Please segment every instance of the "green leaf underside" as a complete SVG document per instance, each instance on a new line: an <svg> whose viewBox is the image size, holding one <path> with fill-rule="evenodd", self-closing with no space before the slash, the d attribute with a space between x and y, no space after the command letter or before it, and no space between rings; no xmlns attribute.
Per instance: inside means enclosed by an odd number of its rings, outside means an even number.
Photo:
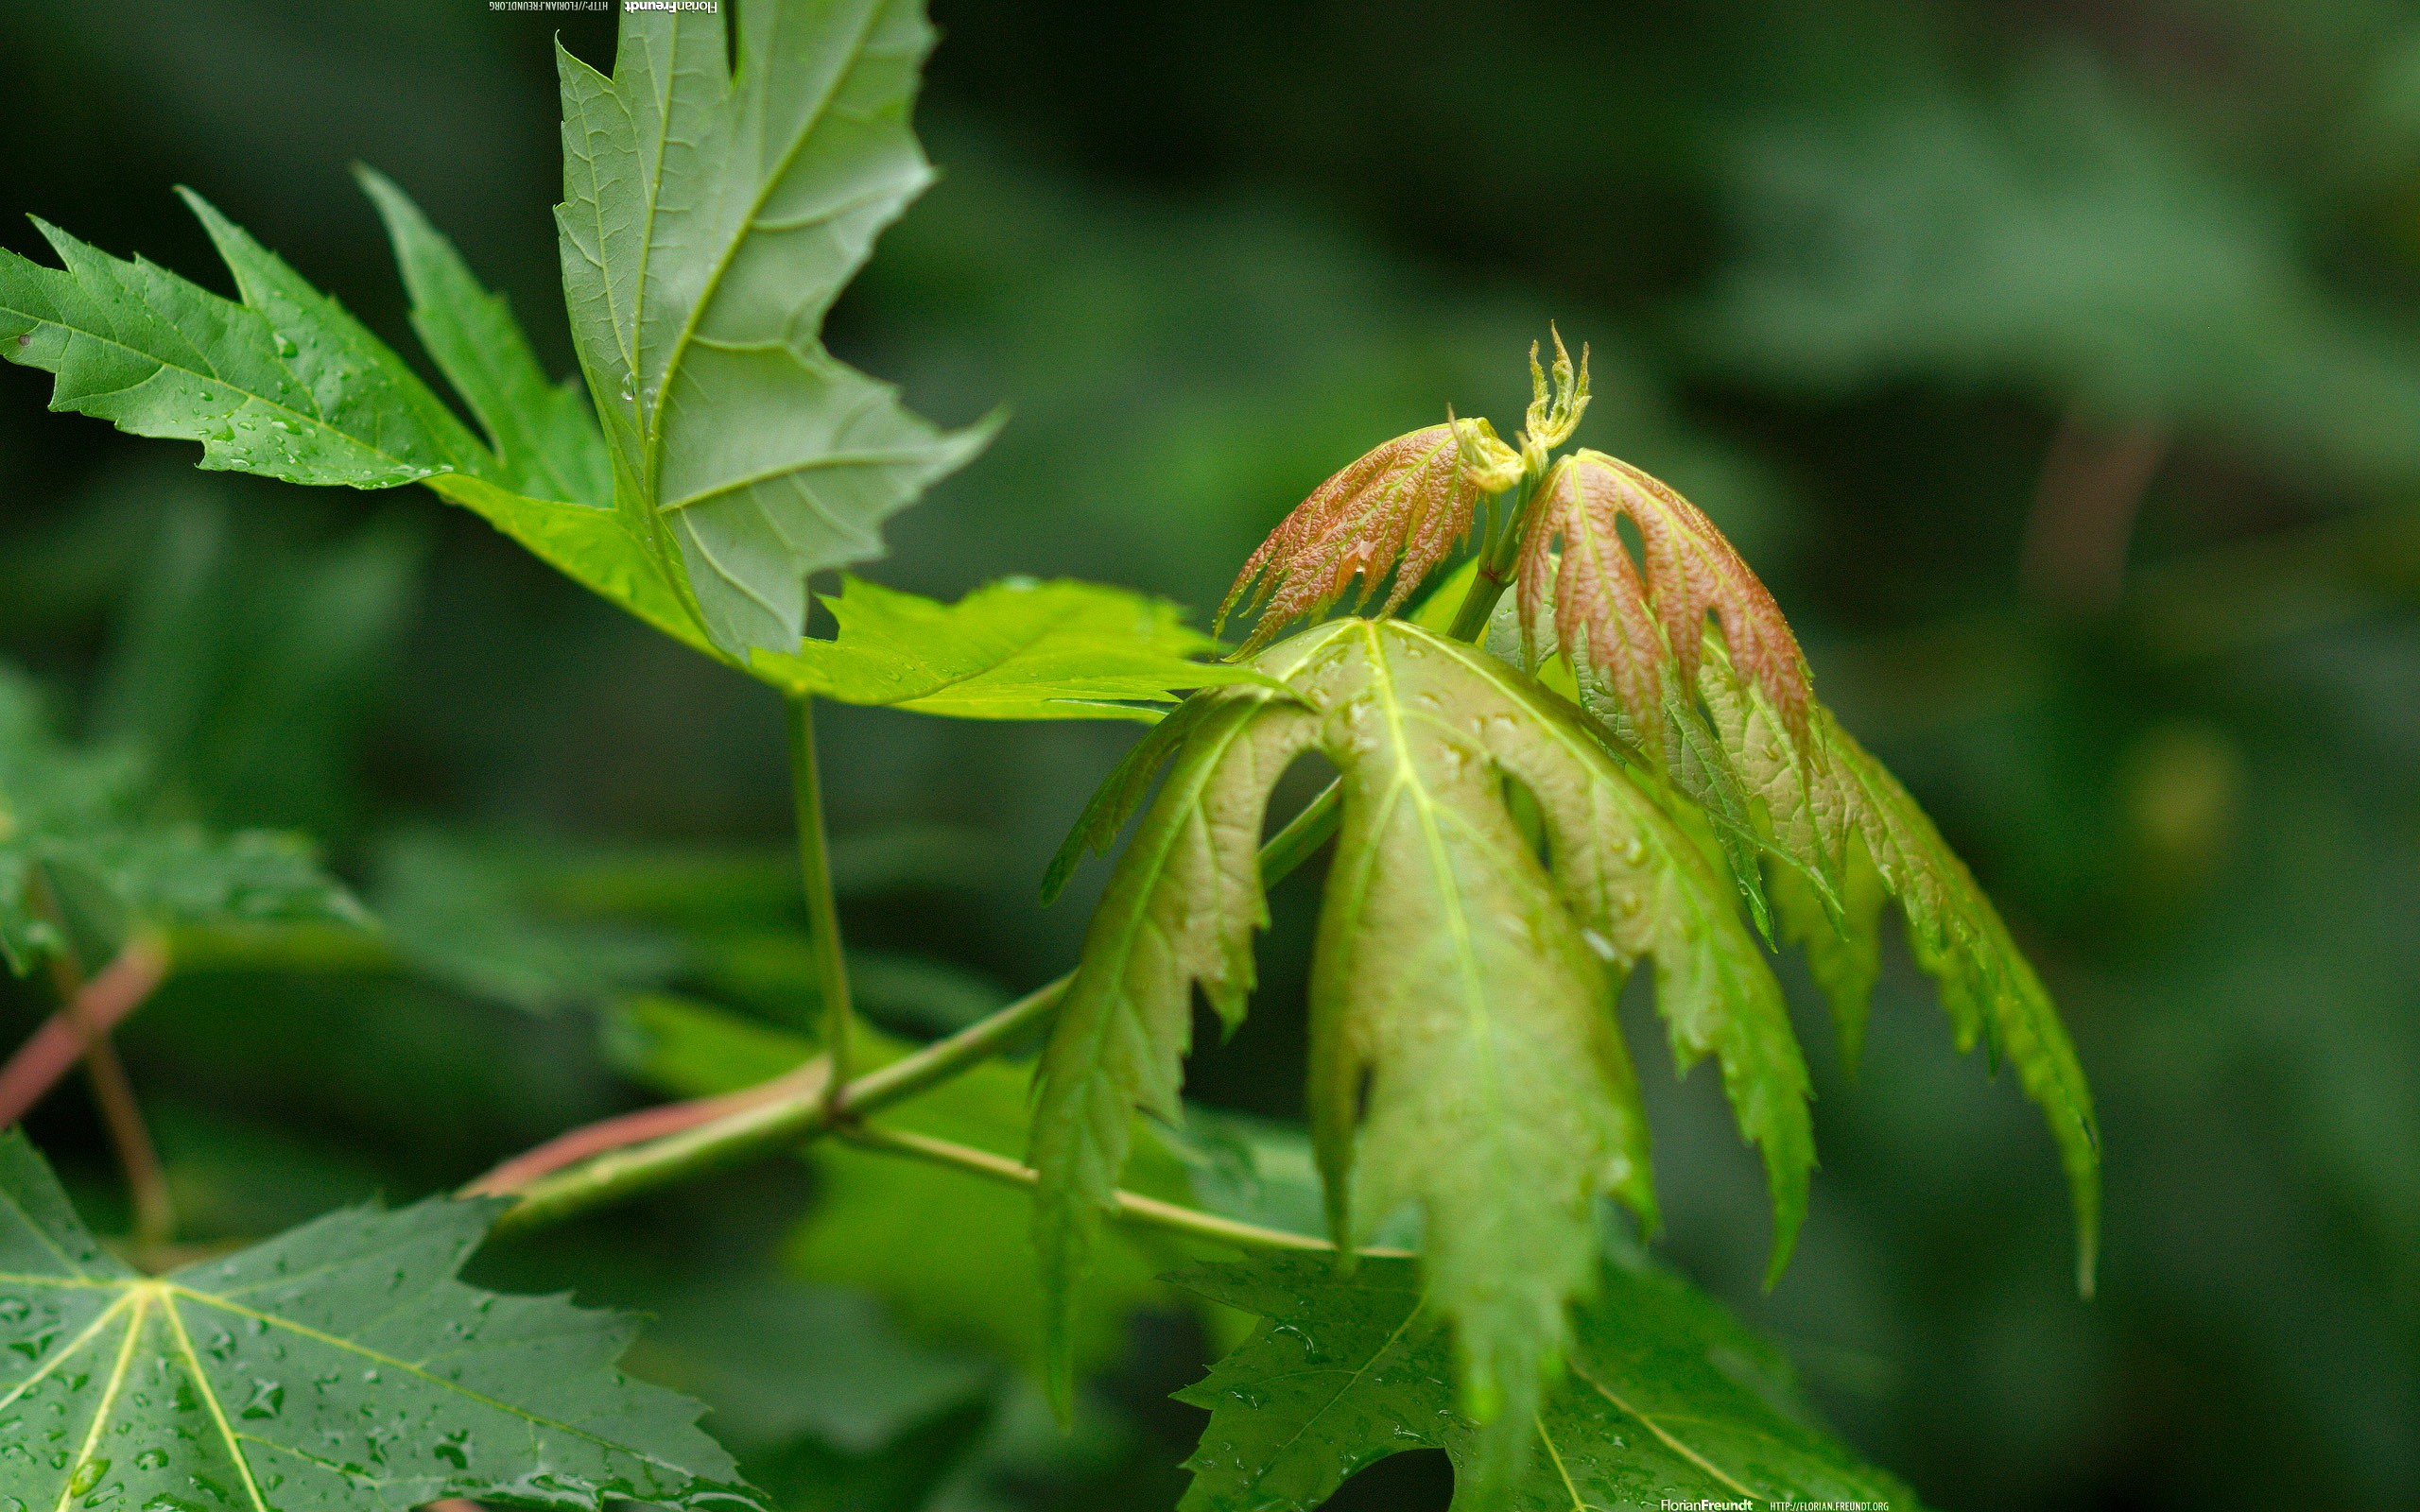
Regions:
<svg viewBox="0 0 2420 1512"><path fill-rule="evenodd" d="M2046 1115L2068 1180L2077 1230L2079 1285L2089 1295L2097 1263L2100 1197L2098 1134L2088 1088L2073 1046L2044 988L1988 898L1906 789L1817 702L1810 701L1805 737L1793 737L1767 694L1734 668L1719 625L1706 626L1693 700L1668 699L1667 713L1681 755L1671 776L1715 824L1745 894L1762 870L1785 938L1804 945L1812 973L1830 1005L1845 1062L1855 1065L1878 970L1881 906L1896 900L1915 962L1934 980L1962 1052L1981 1041L2015 1066L2021 1086ZM1574 668L1579 702L1599 721L1630 735L1634 723L1583 661ZM1517 665L1524 659L1516 635L1495 623L1488 639L1490 652ZM1546 627L1529 653L1561 662L1563 650Z"/></svg>
<svg viewBox="0 0 2420 1512"><path fill-rule="evenodd" d="M1517 1512L1651 1512L1674 1501L1861 1503L1914 1511L1912 1493L1804 1421L1785 1362L1712 1300L1660 1269L1614 1262L1601 1266L1594 1297L1577 1312L1568 1347L1570 1374L1544 1399L1527 1426L1535 1451L1526 1469L1493 1504ZM1423 1311L1418 1268L1408 1262L1369 1260L1348 1277L1318 1256L1263 1256L1239 1264L1199 1267L1172 1280L1263 1319L1249 1341L1178 1399L1211 1411L1182 1512L1309 1512L1359 1469L1412 1448L1443 1448L1458 1469L1457 1509L1480 1504L1474 1480L1484 1453L1480 1432L1456 1410L1444 1332L1433 1312Z"/></svg>
<svg viewBox="0 0 2420 1512"><path fill-rule="evenodd" d="M971 1343L1040 1375L1044 1361L1044 1317L1029 1231L1028 1194L969 1174L824 1140L811 1154L819 1175L817 1203L788 1239L786 1261L804 1279L863 1289L882 1298L896 1320L921 1337L947 1343ZM703 1096L735 1091L787 1071L812 1053L807 1040L710 1006L666 996L627 1003L615 1015L611 1049L626 1069L676 1096ZM1084 1374L1113 1365L1128 1348L1127 1319L1139 1308L1179 1309L1199 1304L1159 1282L1159 1275L1197 1253L1164 1234L1124 1228L1109 1238L1082 1294L1074 1358ZM991 1061L877 1118L878 1124L1017 1158L1024 1154L1028 1079L1021 1067ZM1128 1173L1130 1190L1192 1206L1185 1167L1137 1120L1139 1156ZM863 1065L883 1065L912 1048L905 1042L862 1027L854 1046Z"/></svg>
<svg viewBox="0 0 2420 1512"><path fill-rule="evenodd" d="M69 750L51 738L33 688L11 670L0 666L0 957L21 974L47 954L69 950L47 903L60 902L105 934L121 936L144 925L313 919L358 921L362 916L348 893L320 870L311 848L296 837L259 831L216 836L194 825L147 823L140 813L141 773L123 754Z"/></svg>
<svg viewBox="0 0 2420 1512"><path fill-rule="evenodd" d="M454 1280L499 1205L433 1199L392 1212L364 1208L335 1213L252 1248L152 1279L130 1270L93 1241L32 1146L12 1130L0 1145L0 1446L7 1489L38 1507L152 1507L176 1512L399 1512L445 1496L491 1496L518 1505L592 1508L622 1496L694 1508L759 1507L723 1453L694 1426L700 1405L622 1376L612 1367L632 1331L629 1321L552 1299L484 1294Z"/></svg>
<svg viewBox="0 0 2420 1512"><path fill-rule="evenodd" d="M834 639L804 641L794 654L756 651L751 662L755 675L793 696L810 696L854 704L893 706L933 714L989 719L1125 718L1150 721L1159 713L1132 702L1172 702L1184 689L1260 679L1249 667L1198 660L1219 650L1217 641L1184 625L1177 606L1124 590L1068 580L1009 579L972 592L951 605L846 577L840 594L824 598L838 625Z"/></svg>
<svg viewBox="0 0 2420 1512"><path fill-rule="evenodd" d="M565 182L558 215L565 291L577 345L614 455L617 508L653 538L676 543L694 600L714 643L734 654L795 647L804 633L807 575L880 555L879 524L982 447L988 426L945 435L904 408L893 389L832 359L819 340L822 317L887 226L932 177L908 122L921 62L933 39L920 0L755 0L740 9L735 56L720 11L625 12L612 77L561 51Z"/></svg>
<svg viewBox="0 0 2420 1512"><path fill-rule="evenodd" d="M1776 1263L1796 1233L1812 1158L1805 1070L1776 987L1706 846L1670 816L1671 796L1620 763L1561 701L1480 651L1400 622L1338 620L1270 649L1255 664L1290 686L1295 702L1257 688L1211 691L1173 752L1168 774L1111 878L1040 1071L1033 1143L1045 1277L1063 1308L1123 1161L1132 1109L1174 1122L1195 984L1224 1017L1238 1017L1252 984L1251 936L1266 919L1255 862L1268 790L1296 754L1318 748L1340 769L1345 804L1312 964L1311 1119L1337 1237L1355 1244L1406 1204L1426 1214L1427 1271L1439 1309L1454 1323L1465 1401L1480 1418L1525 1418L1564 1345L1566 1304L1590 1285L1599 1239L1593 1200L1610 1192L1652 1220L1645 1125L1612 1001L1630 966L1650 956L1680 1063L1716 1054L1745 1135L1764 1149L1776 1206ZM1542 864L1507 808L1508 782L1528 791L1544 821L1548 862Z"/></svg>

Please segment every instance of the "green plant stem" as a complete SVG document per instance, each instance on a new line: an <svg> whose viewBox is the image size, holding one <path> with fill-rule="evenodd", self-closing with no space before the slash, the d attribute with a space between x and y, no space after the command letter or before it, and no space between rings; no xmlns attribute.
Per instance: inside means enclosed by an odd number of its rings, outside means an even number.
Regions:
<svg viewBox="0 0 2420 1512"><path fill-rule="evenodd" d="M700 1174L809 1142L838 1125L903 1101L1012 1047L1046 1022L1074 974L1066 974L969 1027L846 1083L837 1078L760 1101L673 1134L600 1153L580 1163L504 1189L483 1177L463 1194L512 1194L521 1200L498 1218L495 1233L527 1231ZM1262 848L1263 885L1275 885L1334 833L1340 815L1340 788L1334 783Z"/></svg>
<svg viewBox="0 0 2420 1512"><path fill-rule="evenodd" d="M519 1202L501 1215L493 1230L500 1234L527 1230L714 1169L795 1146L827 1132L844 1118L856 1118L894 1104L1008 1049L1047 1020L1072 976L1052 982L983 1021L831 1091L821 1079L791 1095L767 1100L670 1136L602 1154L519 1187Z"/></svg>
<svg viewBox="0 0 2420 1512"><path fill-rule="evenodd" d="M822 1008L822 1036L831 1062L828 1093L837 1099L851 1072L852 1002L831 875L810 696L799 696L788 701L790 748L799 845L811 942L816 959L819 993Z"/></svg>
<svg viewBox="0 0 2420 1512"><path fill-rule="evenodd" d="M1452 638L1476 644L1480 638L1498 600L1511 581L1522 541L1526 519L1539 481L1537 476L1525 475L1517 486L1499 527L1487 547L1448 633Z"/></svg>
<svg viewBox="0 0 2420 1512"><path fill-rule="evenodd" d="M1263 846L1259 859L1265 886L1271 886L1290 873L1335 833L1340 821L1342 794L1340 780L1334 781Z"/></svg>
<svg viewBox="0 0 2420 1512"><path fill-rule="evenodd" d="M1276 1229L1204 1212L1118 1189L1113 1195L1112 1216L1135 1226L1155 1228L1246 1250L1303 1250L1333 1253L1336 1246L1324 1239ZM1032 1167L988 1151L910 1132L853 1125L840 1130L841 1139L868 1148L920 1159L985 1177L1006 1184L1031 1189L1039 1179ZM1409 1252L1369 1248L1358 1253L1382 1257L1406 1257Z"/></svg>

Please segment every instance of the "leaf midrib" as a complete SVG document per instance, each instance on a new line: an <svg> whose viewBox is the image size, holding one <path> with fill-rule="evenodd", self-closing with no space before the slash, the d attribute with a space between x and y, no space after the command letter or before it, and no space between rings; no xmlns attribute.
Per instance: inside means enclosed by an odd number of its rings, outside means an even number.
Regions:
<svg viewBox="0 0 2420 1512"><path fill-rule="evenodd" d="M846 63L834 71L829 84L781 157L777 168L762 176L744 215L717 256L712 269L676 336L642 432L646 488L651 502L660 494L663 409L695 334L736 252L754 231L756 219L771 191L786 174L804 146L821 127L842 83L856 72L872 28L887 0L867 0L863 16L848 49ZM637 348L643 328L644 271L653 246L654 217L662 177L660 157L656 180L650 187L647 239L642 249L641 278L634 298L632 332L632 374L637 382ZM769 62L763 58L743 58L750 78L730 77L721 106L727 112L743 89L756 88Z"/></svg>
<svg viewBox="0 0 2420 1512"><path fill-rule="evenodd" d="M1421 780L1411 757L1409 736L1392 666L1381 643L1378 621L1358 621L1368 646L1368 659L1392 741L1396 767L1389 795L1409 795L1417 809L1425 850L1428 855L1443 911L1448 923L1463 989L1466 1025L1479 1043L1486 1099L1493 1116L1500 1122L1508 1121L1501 1068L1497 1061L1494 1016L1485 998L1476 950L1439 825L1434 799Z"/></svg>
<svg viewBox="0 0 2420 1512"><path fill-rule="evenodd" d="M683 1468L631 1446L611 1440L579 1426L543 1416L445 1379L415 1364L283 1316L244 1306L222 1295L199 1291L167 1280L134 1277L38 1276L0 1273L0 1283L86 1290L116 1290L124 1294L6 1400L13 1400L87 1344L108 1320L131 1301L137 1305L136 1324L152 1298L160 1298L162 1314L174 1327L200 1393L210 1404L240 1469L243 1463L237 1437L227 1421L219 1398L194 1350L176 1300L228 1313L409 1375L431 1385L540 1427L561 1432L689 1480L691 1474ZM23 1215L23 1209L10 1194L0 1191L0 1202ZM264 1502L259 1512L271 1512Z"/></svg>

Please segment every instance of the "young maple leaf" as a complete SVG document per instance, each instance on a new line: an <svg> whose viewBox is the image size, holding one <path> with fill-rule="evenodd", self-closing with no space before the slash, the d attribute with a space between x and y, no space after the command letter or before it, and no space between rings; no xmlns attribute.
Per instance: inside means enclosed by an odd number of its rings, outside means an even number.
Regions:
<svg viewBox="0 0 2420 1512"><path fill-rule="evenodd" d="M1392 614L1470 528L1480 495L1506 487L1500 465L1514 456L1484 419L1456 421L1450 420L1389 440L1335 474L1292 510L1246 562L1213 623L1216 631L1258 579L1245 610L1260 617L1241 654L1255 653L1296 619L1319 613L1339 600L1357 576L1362 582L1357 610L1392 569L1395 577L1380 615Z"/></svg>
<svg viewBox="0 0 2420 1512"><path fill-rule="evenodd" d="M1662 481L1606 454L1583 449L1558 463L1543 482L1521 553L1517 593L1526 653L1533 659L1551 614L1553 642L1582 652L1640 728L1654 729L1668 690L1685 697L1697 680L1707 613L1717 616L1733 668L1767 695L1793 738L1805 739L1812 681L1794 635L1768 590L1707 517ZM1626 516L1637 530L1641 549L1635 558L1617 530Z"/></svg>

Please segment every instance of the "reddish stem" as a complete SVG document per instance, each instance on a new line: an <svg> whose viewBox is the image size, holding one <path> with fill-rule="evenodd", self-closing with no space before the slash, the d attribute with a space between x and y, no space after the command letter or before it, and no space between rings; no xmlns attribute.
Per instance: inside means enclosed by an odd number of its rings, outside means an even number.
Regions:
<svg viewBox="0 0 2420 1512"><path fill-rule="evenodd" d="M2114 609L2123 594L2126 559L2135 525L2148 488L2169 454L2171 443L2166 427L2146 423L2112 430L2099 428L2073 411L2063 421L2044 462L2027 528L2020 576L2028 592L2057 609L2098 614Z"/></svg>
<svg viewBox="0 0 2420 1512"><path fill-rule="evenodd" d="M501 1163L462 1189L464 1196L509 1194L542 1177L609 1151L678 1133L733 1113L820 1086L830 1077L829 1059L820 1057L782 1075L737 1091L648 1108L573 1129Z"/></svg>
<svg viewBox="0 0 2420 1512"><path fill-rule="evenodd" d="M0 1127L20 1122L86 1053L88 1042L97 1040L147 1001L165 976L169 964L166 952L155 938L140 937L130 943L105 970L75 989L68 1004L51 1016L0 1069Z"/></svg>

